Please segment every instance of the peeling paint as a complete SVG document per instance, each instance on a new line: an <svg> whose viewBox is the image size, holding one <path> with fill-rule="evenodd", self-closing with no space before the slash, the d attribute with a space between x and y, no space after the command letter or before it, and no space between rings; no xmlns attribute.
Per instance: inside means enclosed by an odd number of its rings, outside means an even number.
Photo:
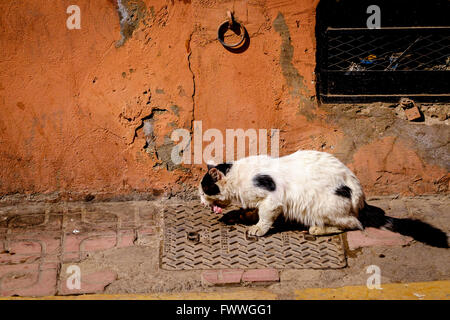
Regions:
<svg viewBox="0 0 450 320"><path fill-rule="evenodd" d="M165 135L163 143L161 145L157 145L157 137L155 131L155 122L159 120L154 116L165 114L168 110L167 109L159 108L153 108L149 115L141 119L141 124L136 128L135 133L135 137L139 136L141 129L143 135L145 139L145 144L143 148L148 155L153 158L155 162L154 167L161 167L169 171L176 169L182 169L181 165L176 165L172 162L171 157L172 150L175 145L168 135ZM176 111L178 107L173 105L171 109Z"/></svg>
<svg viewBox="0 0 450 320"><path fill-rule="evenodd" d="M138 132L143 129L144 136L146 140L146 144L142 147L147 150L146 151L150 153L154 146L155 139L154 136L153 132L154 132L153 128L154 116L158 114L161 114L168 111L165 109L155 107L155 108L152 109L150 114L142 118L141 117L141 122L140 124L135 130L134 138L138 136ZM134 143L134 139L133 140Z"/></svg>
<svg viewBox="0 0 450 320"><path fill-rule="evenodd" d="M128 39L132 37L134 31L139 25L140 20L144 18L146 13L146 8L145 3L141 0L117 0L119 19L121 29L120 33L122 38L116 43L116 47L121 47Z"/></svg>

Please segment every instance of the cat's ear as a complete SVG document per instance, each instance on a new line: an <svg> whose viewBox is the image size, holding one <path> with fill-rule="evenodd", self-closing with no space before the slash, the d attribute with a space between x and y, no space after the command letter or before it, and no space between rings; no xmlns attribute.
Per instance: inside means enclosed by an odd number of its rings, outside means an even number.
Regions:
<svg viewBox="0 0 450 320"><path fill-rule="evenodd" d="M215 168L211 168L208 172L209 174L212 178L214 182L216 182L220 180L224 177L224 174L216 168L214 167Z"/></svg>
<svg viewBox="0 0 450 320"><path fill-rule="evenodd" d="M207 167L208 171L216 166L216 164L211 160L210 159L207 163Z"/></svg>

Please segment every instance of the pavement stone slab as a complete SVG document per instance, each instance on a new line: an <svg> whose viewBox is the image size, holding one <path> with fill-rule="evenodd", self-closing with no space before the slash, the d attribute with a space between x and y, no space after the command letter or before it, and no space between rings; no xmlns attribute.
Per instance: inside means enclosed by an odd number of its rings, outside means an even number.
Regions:
<svg viewBox="0 0 450 320"><path fill-rule="evenodd" d="M362 231L351 231L347 232L347 238L349 249L352 250L363 247L378 246L399 246L406 245L413 240L411 237L401 235L390 231L377 229L373 228L366 228Z"/></svg>

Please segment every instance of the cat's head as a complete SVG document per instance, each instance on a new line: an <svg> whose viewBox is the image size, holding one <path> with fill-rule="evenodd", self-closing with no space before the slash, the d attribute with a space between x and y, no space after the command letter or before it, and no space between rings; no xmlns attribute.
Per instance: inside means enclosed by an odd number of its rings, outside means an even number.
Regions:
<svg viewBox="0 0 450 320"><path fill-rule="evenodd" d="M228 179L227 175L232 167L232 163L224 163L216 165L217 164L209 163L207 164L208 171L203 177L199 185L199 191L200 197L202 204L208 207L212 210L217 213L222 213L222 209L230 205L231 202L226 193L225 188Z"/></svg>

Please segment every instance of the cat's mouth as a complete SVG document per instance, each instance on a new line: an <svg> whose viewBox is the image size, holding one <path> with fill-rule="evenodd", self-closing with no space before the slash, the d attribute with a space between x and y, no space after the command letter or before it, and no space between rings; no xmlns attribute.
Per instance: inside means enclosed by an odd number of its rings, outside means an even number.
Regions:
<svg viewBox="0 0 450 320"><path fill-rule="evenodd" d="M218 214L222 214L224 209L228 207L230 205L230 201L226 200L214 200L213 202L209 203L210 208L214 213Z"/></svg>

